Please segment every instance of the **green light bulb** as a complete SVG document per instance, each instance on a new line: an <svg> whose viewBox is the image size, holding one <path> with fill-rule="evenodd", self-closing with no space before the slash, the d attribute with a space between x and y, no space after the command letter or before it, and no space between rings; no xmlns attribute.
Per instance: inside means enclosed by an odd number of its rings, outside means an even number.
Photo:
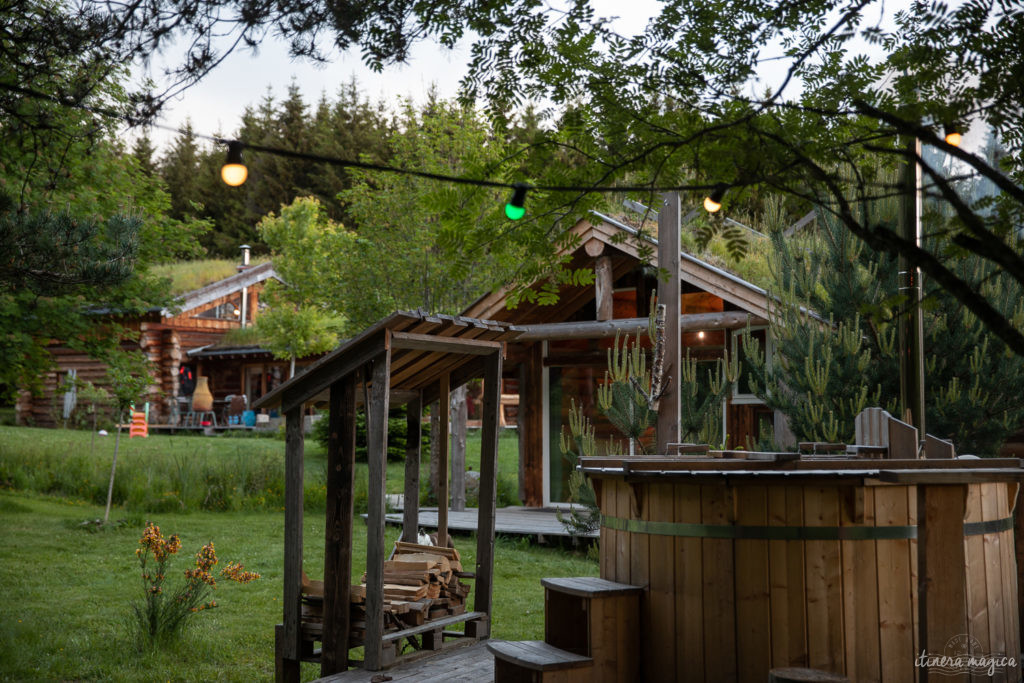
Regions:
<svg viewBox="0 0 1024 683"><path fill-rule="evenodd" d="M507 203L505 207L505 215L511 220L520 220L525 214L525 206L516 206L511 203Z"/></svg>
<svg viewBox="0 0 1024 683"><path fill-rule="evenodd" d="M525 215L525 199L529 186L524 183L516 183L514 186L514 191L512 196L507 203L505 207L505 213L507 218L514 221L519 220Z"/></svg>

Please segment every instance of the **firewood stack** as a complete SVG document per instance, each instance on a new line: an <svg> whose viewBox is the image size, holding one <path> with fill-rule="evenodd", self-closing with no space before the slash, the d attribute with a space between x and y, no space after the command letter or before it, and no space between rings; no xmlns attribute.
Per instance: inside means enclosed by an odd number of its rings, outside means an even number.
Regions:
<svg viewBox="0 0 1024 683"><path fill-rule="evenodd" d="M472 578L472 574L464 572L457 549L415 544L397 541L391 559L384 562L383 586L385 630L398 630L423 624L428 620L465 613L465 601L471 587L462 582L460 578ZM362 644L365 636L365 611L366 577L364 572L361 585L351 586L351 623L350 646L354 647Z"/></svg>

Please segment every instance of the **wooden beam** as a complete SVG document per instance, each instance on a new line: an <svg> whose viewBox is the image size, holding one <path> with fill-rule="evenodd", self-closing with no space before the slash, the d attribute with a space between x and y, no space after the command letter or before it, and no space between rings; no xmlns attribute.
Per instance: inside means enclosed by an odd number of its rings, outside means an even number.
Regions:
<svg viewBox="0 0 1024 683"><path fill-rule="evenodd" d="M327 451L326 534L324 572L324 622L321 653L321 676L327 676L348 669L348 651L350 624L350 590L352 567L353 502L356 440L356 375L350 375L331 385L328 419L329 436Z"/></svg>
<svg viewBox="0 0 1024 683"><path fill-rule="evenodd" d="M964 517L966 509L967 486L962 484L944 486L924 485L917 487L918 550L918 606L919 650L929 654L942 654L951 638L969 633L970 626L967 607L966 565L964 536ZM919 682L961 680L960 676L952 679L940 671L930 671L928 666L919 666L918 677ZM964 675L962 681L971 677Z"/></svg>
<svg viewBox="0 0 1024 683"><path fill-rule="evenodd" d="M500 404L500 383L502 371L502 356L497 353L487 357L484 382L482 435L481 440L481 466L479 496L475 595L474 610L491 614L493 591L495 526L497 476L498 427Z"/></svg>
<svg viewBox="0 0 1024 683"><path fill-rule="evenodd" d="M298 661L300 656L300 612L303 541L303 480L304 470L303 459L304 453L303 416L300 408L294 408L286 414L285 439L285 496L283 594L283 632L282 655L284 660Z"/></svg>
<svg viewBox="0 0 1024 683"><path fill-rule="evenodd" d="M411 543L418 543L418 524L422 428L422 398L420 393L416 392L415 398L407 402L407 430L406 437L407 441L405 467L402 540Z"/></svg>
<svg viewBox="0 0 1024 683"><path fill-rule="evenodd" d="M647 335L648 318L631 318L596 321L532 324L518 326L523 331L514 341L519 342L607 338L614 337L617 333L634 335L639 329L641 335ZM708 331L720 329L738 329L747 325L760 326L768 324L765 319L743 311L728 311L713 313L689 314L679 316L679 326L680 332Z"/></svg>
<svg viewBox="0 0 1024 683"><path fill-rule="evenodd" d="M438 384L438 399L440 422L440 440L438 451L438 531L437 546L447 547L447 530L449 497L448 476L448 466L450 395L450 375L446 373L440 377Z"/></svg>
<svg viewBox="0 0 1024 683"><path fill-rule="evenodd" d="M383 668L383 581L386 474L390 362L390 349L386 348L373 362L372 381L367 409L367 441L369 472L367 535L366 586L366 635L364 647L364 669L374 671Z"/></svg>
<svg viewBox="0 0 1024 683"><path fill-rule="evenodd" d="M610 257L605 255L597 258L594 265L595 282L596 318L599 322L610 320L614 317L613 306L613 287L612 262Z"/></svg>
<svg viewBox="0 0 1024 683"><path fill-rule="evenodd" d="M281 397L281 410L286 413L293 408L301 406L312 397L329 388L331 384L361 368L378 355L386 344L386 334L370 336L360 344L341 355L298 376L294 380L295 384L287 389ZM266 403L261 403L262 399L253 403L255 408L272 406Z"/></svg>
<svg viewBox="0 0 1024 683"><path fill-rule="evenodd" d="M440 336L397 332L391 334L392 346L393 350L403 350L407 349L446 353L458 353L476 355L488 355L501 346L501 342L466 338L438 337Z"/></svg>
<svg viewBox="0 0 1024 683"><path fill-rule="evenodd" d="M665 388L659 404L656 432L656 453L667 453L667 443L679 442L680 402L680 329L674 322L679 319L681 310L680 277L680 201L678 193L669 193L664 196L659 212L658 227L658 251L659 267L668 271L667 280L659 280L657 303L666 306L664 352L664 378L662 384Z"/></svg>

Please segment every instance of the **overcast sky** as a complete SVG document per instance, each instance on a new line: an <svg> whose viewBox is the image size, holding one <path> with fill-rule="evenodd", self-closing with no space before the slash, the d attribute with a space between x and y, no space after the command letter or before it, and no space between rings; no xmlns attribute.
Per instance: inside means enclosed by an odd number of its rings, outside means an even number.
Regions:
<svg viewBox="0 0 1024 683"><path fill-rule="evenodd" d="M241 48L230 56L202 81L168 103L158 123L176 129L189 119L198 134L230 136L238 130L244 107L257 104L269 90L277 100L283 99L293 78L309 106L314 106L324 92L333 101L340 86L355 76L362 92L374 101L382 97L389 103L396 103L399 98L409 97L421 103L433 84L442 98L455 97L469 58L470 39L465 39L455 50L449 50L431 42L422 42L415 45L408 64L388 67L381 73L375 73L363 65L356 51L338 55L328 65L314 65L307 61L290 59L285 42L269 40L263 42L257 55ZM658 0L594 0L597 15L618 17L612 26L621 34L632 35L643 30L648 20L661 10ZM785 62L768 62L760 76L765 80L752 89L759 95L766 84L778 83L785 69ZM883 4L872 5L865 16L876 21L882 16L890 17L909 0L891 0ZM173 132L155 129L150 133L154 143L163 148L174 136ZM880 57L878 48L855 42L855 49ZM166 58L171 61L181 58L170 49ZM795 95L799 87L791 84L790 95ZM153 69L155 78L161 71L158 63ZM883 20L885 28L891 28L891 22Z"/></svg>
<svg viewBox="0 0 1024 683"><path fill-rule="evenodd" d="M373 100L383 97L389 102L407 96L422 102L433 83L442 97L454 96L468 60L468 48L452 51L425 43L416 46L409 64L391 67L378 74L365 67L357 56L344 54L325 66L315 66L309 62L290 59L285 42L263 42L257 55L241 50L231 55L202 81L168 102L158 123L178 129L189 119L196 133L230 135L238 130L244 107L256 104L270 91L277 100L283 99L291 82L295 81L307 103L313 107L323 92L333 101L340 86L355 76L362 91ZM150 134L155 144L162 145L174 137L174 133L156 129Z"/></svg>
<svg viewBox="0 0 1024 683"><path fill-rule="evenodd" d="M178 129L188 119L197 133L230 135L239 129L241 115L246 105L256 105L265 95L269 86L276 100L284 99L290 82L294 79L307 103L313 107L323 92L333 101L340 86L355 76L362 91L372 100L382 97L389 103L408 96L421 103L433 84L442 98L456 96L459 81L466 71L470 42L467 38L453 51L429 42L421 42L415 46L408 64L389 67L382 73L375 73L363 65L356 51L337 55L332 62L324 66L315 66L304 60L294 60L289 57L286 42L265 40L256 56L246 50L236 51L202 81L168 103L158 123ZM659 11L658 0L631 0L626 14L621 0L597 0L594 4L600 16L622 16L614 24L621 33L636 33L643 29L648 19ZM175 137L173 132L154 129L150 134L155 144L162 146ZM158 62L153 68L153 77L159 82L160 66ZM170 49L165 58L172 61L178 57Z"/></svg>

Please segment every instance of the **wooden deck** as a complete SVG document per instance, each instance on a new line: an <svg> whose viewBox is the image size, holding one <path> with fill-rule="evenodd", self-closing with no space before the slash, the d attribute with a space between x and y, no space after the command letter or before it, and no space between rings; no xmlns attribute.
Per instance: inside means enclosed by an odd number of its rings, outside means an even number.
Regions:
<svg viewBox="0 0 1024 683"><path fill-rule="evenodd" d="M544 537L572 537L557 518L555 510L540 508L530 508L515 506L496 509L495 529L497 534L536 536L543 542ZM478 512L476 508L468 508L464 511L448 511L448 528L452 531L472 532L477 530ZM419 515L419 528L424 529L437 529L437 508L420 508ZM386 522L401 526L403 522L402 513L385 515ZM599 538L599 532L595 531L586 537L590 538Z"/></svg>
<svg viewBox="0 0 1024 683"><path fill-rule="evenodd" d="M381 672L354 670L318 679L318 683L369 683L377 676L386 675L391 681L409 683L437 683L460 682L489 683L494 680L494 657L487 648L485 640L468 646L460 647L422 659L401 664Z"/></svg>

